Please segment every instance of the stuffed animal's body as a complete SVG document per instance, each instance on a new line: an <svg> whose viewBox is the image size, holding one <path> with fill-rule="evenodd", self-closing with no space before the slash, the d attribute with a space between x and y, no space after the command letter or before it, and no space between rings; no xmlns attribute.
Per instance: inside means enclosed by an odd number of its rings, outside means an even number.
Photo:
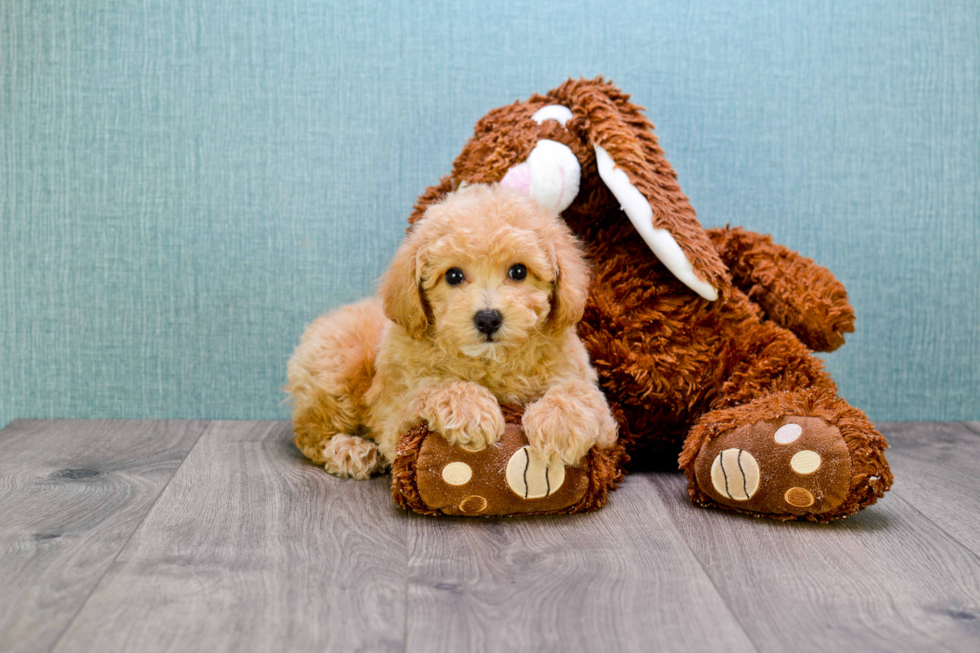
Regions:
<svg viewBox="0 0 980 653"><path fill-rule="evenodd" d="M616 463L663 467L681 462L694 502L783 519L828 520L848 515L876 501L891 485L892 477L882 451L888 446L863 413L838 397L836 385L810 350L831 351L843 344L843 334L853 330L853 314L843 287L827 270L760 235L739 229L702 230L652 132L652 125L624 93L601 80L570 81L545 95L497 109L480 120L449 176L424 193L410 222L420 219L426 207L460 185L503 181L562 211L563 218L585 244L594 272L580 333L620 427L620 439L627 452ZM401 501L414 509L426 508L418 501Z"/></svg>

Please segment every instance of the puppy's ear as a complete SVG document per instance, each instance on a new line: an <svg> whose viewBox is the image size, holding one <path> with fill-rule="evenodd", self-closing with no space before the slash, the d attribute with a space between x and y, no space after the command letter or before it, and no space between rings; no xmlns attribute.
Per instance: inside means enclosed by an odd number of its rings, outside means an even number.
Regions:
<svg viewBox="0 0 980 653"><path fill-rule="evenodd" d="M600 79L571 81L548 93L554 100L571 110L576 119L568 121L569 128L582 131L581 137L593 147L598 174L653 252L680 281L706 299L716 300L719 289L729 283L728 271L699 222L693 209L677 182L676 173L663 154L650 122L642 113L642 108L630 102L629 97L614 86Z"/></svg>
<svg viewBox="0 0 980 653"><path fill-rule="evenodd" d="M549 239L554 256L555 272L555 280L552 295L552 304L549 321L554 329L559 330L575 325L582 319L588 295L590 276L590 268L575 237L563 223L559 223Z"/></svg>
<svg viewBox="0 0 980 653"><path fill-rule="evenodd" d="M429 323L421 276L424 255L421 251L421 239L418 226L405 238L380 282L380 294L383 301L385 314L391 320L405 329L411 337L417 340L422 339Z"/></svg>

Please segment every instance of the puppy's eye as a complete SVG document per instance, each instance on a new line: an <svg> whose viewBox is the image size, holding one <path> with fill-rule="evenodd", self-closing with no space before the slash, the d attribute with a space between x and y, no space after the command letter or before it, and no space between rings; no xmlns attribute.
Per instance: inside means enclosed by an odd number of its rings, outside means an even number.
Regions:
<svg viewBox="0 0 980 653"><path fill-rule="evenodd" d="M451 268L446 272L445 276L446 282L450 285L454 286L459 284L465 279L463 271L458 268Z"/></svg>
<svg viewBox="0 0 980 653"><path fill-rule="evenodd" d="M527 274L527 268L522 264L515 264L510 268L508 272L508 276L513 280L517 281L521 281L526 278Z"/></svg>

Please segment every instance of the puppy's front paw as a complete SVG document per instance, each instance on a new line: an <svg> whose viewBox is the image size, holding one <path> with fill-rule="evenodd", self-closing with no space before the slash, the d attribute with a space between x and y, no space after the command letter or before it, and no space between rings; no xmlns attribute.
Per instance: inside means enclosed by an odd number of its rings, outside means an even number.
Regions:
<svg viewBox="0 0 980 653"><path fill-rule="evenodd" d="M480 450L496 442L504 431L505 423L501 410L495 397L485 388L474 383L458 382L445 385L432 392L422 406L421 417L429 423L430 428L438 432L450 443L472 450Z"/></svg>
<svg viewBox="0 0 980 653"><path fill-rule="evenodd" d="M559 462L569 466L576 466L594 445L609 446L616 440L616 426L602 398L597 401L591 396L591 392L570 392L557 388L552 388L542 398L528 406L522 418L522 425L530 446L541 454L552 464Z"/></svg>

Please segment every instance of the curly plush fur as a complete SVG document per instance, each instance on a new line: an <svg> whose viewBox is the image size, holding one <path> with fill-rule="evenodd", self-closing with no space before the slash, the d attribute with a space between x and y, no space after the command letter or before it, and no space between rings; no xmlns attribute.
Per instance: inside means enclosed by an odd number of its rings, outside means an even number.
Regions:
<svg viewBox="0 0 980 653"><path fill-rule="evenodd" d="M818 416L829 425L812 440L819 454L833 440L846 442L852 481L841 504L820 514L777 506L758 511L768 515L824 521L845 516L875 502L891 485L892 477L882 451L888 446L863 415L838 397L836 386L810 349L829 351L843 344L843 334L853 330L853 313L842 285L827 270L760 235L739 229L703 230L652 132L652 125L625 93L601 79L569 81L548 93L493 110L478 122L473 136L456 159L452 173L422 195L410 220L413 232L425 226L428 207L462 184L497 182L526 159L541 139L566 145L581 165L580 191L561 216L583 242L595 269L579 331L613 410L619 416L620 436L633 460L644 466L664 467L673 463L683 447L680 463L691 479L690 494L700 503L742 510L745 504L707 499L711 489L699 486L692 469L708 442L741 426L766 422L776 429L777 420ZM665 267L620 209L622 203L607 187L596 164L601 149L652 209L653 228L669 232L698 281L718 291L714 302L697 295ZM568 121L535 119L538 111L553 104L568 108ZM792 478L789 468L766 472ZM748 451L751 441L737 445Z"/></svg>
<svg viewBox="0 0 980 653"><path fill-rule="evenodd" d="M590 274L577 241L561 220L526 197L498 186L475 185L428 205L424 222L407 236L382 280L381 297L349 305L320 318L308 328L288 365L288 391L293 399L295 442L305 455L335 475L364 478L392 464L400 435L423 420L452 444L480 450L498 440L505 427L500 402L525 406L522 423L529 445L547 458L569 465L577 464L595 444L608 449L616 443L617 427L575 328L584 311ZM477 316L484 311L497 311L502 322L490 333L477 327ZM459 271L462 281L450 284L447 271ZM523 266L527 276L510 273L515 266Z"/></svg>

